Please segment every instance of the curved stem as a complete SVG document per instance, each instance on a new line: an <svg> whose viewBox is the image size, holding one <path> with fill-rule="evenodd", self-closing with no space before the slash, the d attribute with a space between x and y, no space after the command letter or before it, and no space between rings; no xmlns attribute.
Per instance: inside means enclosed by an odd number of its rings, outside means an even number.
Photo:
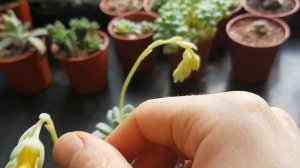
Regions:
<svg viewBox="0 0 300 168"><path fill-rule="evenodd" d="M166 40L158 40L154 42L145 49L138 58L137 60L131 69L123 85L121 92L119 101L119 105L120 115L121 119L124 119L124 114L123 110L125 99L125 95L131 80L133 77L133 76L141 63L153 50L155 48L162 45L169 44L174 44L178 45L183 48L197 48L194 46L187 46L191 44L189 44L185 43L181 37L173 37L173 38ZM184 43L181 43L182 42Z"/></svg>

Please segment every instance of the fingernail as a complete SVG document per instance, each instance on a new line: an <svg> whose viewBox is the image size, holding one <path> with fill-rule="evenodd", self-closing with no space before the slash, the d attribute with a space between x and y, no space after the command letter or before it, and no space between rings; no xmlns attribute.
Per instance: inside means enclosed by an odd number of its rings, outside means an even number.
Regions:
<svg viewBox="0 0 300 168"><path fill-rule="evenodd" d="M73 156L84 147L82 140L77 136L73 133L68 133L64 135L57 141L57 142L54 147L53 154L54 159L60 168L67 168L69 165L71 161Z"/></svg>

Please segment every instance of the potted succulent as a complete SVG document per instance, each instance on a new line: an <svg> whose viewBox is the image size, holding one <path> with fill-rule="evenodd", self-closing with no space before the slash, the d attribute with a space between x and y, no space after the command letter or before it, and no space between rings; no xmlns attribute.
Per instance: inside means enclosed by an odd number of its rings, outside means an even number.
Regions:
<svg viewBox="0 0 300 168"><path fill-rule="evenodd" d="M99 0L29 0L30 2L31 9L33 16L33 21L35 26L45 26L45 25L54 23L56 20L60 20L65 26L68 26L69 21L71 18L86 17L90 20L92 20L96 21L100 24L102 25L106 25L107 23L104 14L99 11L98 4Z"/></svg>
<svg viewBox="0 0 300 168"><path fill-rule="evenodd" d="M29 4L27 0L1 0L0 5L0 12L6 13L9 9L13 9L17 16L21 21L25 23L26 22L32 23L32 17L30 11Z"/></svg>
<svg viewBox="0 0 300 168"><path fill-rule="evenodd" d="M230 12L229 17L223 19L218 25L218 29L213 42L212 47L212 51L215 52L221 50L225 50L227 47L229 43L229 39L226 32L226 25L230 19L231 20L234 17L238 15L241 11L243 7L242 2L242 0L224 0L225 3L229 3L230 9L229 7Z"/></svg>
<svg viewBox="0 0 300 168"><path fill-rule="evenodd" d="M266 81L268 77L270 72L275 58L282 44L289 38L290 34L290 30L287 24L279 19L266 17L262 16L257 16L249 14L244 14L246 15L241 15L234 18L227 24L227 33L231 40L230 51L232 58L232 73L234 77L240 80L248 82L262 82Z"/></svg>
<svg viewBox="0 0 300 168"><path fill-rule="evenodd" d="M108 31L115 41L117 50L121 58L125 70L130 70L133 65L141 52L152 42L152 38L155 30L155 26L153 23L157 17L155 15L149 14L145 12L139 12L120 16L114 19L109 23L108 27ZM155 64L156 55L154 51L142 64L142 66L137 70L140 72L152 70Z"/></svg>
<svg viewBox="0 0 300 168"><path fill-rule="evenodd" d="M182 36L186 40L192 42L198 46L198 52L201 57L202 66L198 72L193 72L190 79L196 80L201 78L204 76L212 41L215 34L217 30L218 23L230 14L229 11L231 4L226 2L222 0L203 0L199 1L191 0L187 0L183 1L168 1L160 8L159 13L160 17L155 21L157 29L153 39L166 39L175 35ZM170 64L171 70L174 70L179 62L180 58L179 54L183 51L178 50L177 46L171 45L165 45L163 49L164 54L168 55L168 59Z"/></svg>
<svg viewBox="0 0 300 168"><path fill-rule="evenodd" d="M286 21L290 21L293 15L299 10L300 4L299 0L244 0L244 1L243 5L246 11L255 15L261 15L269 17L273 17L280 18Z"/></svg>
<svg viewBox="0 0 300 168"><path fill-rule="evenodd" d="M0 33L0 67L8 79L18 92L22 94L33 94L43 89L51 83L52 79L51 74L48 63L47 57L45 56L46 48L44 43L45 39L43 38L38 38L38 36L43 36L47 35L47 31L44 29L36 29L32 31L29 31L29 24L23 24L16 16L14 12L10 10L3 17L3 22L0 26L0 30L3 30Z"/></svg>
<svg viewBox="0 0 300 168"><path fill-rule="evenodd" d="M87 94L97 92L104 89L106 87L108 78L107 69L107 50L109 42L108 36L104 32L97 30L101 27L95 22L89 22L89 20L85 18L79 19L71 19L70 24L71 29L68 29L59 21L52 25L48 25L47 28L50 36L53 42L51 49L53 54L58 61L61 66L64 70L69 78L72 86L75 91L81 94Z"/></svg>
<svg viewBox="0 0 300 168"><path fill-rule="evenodd" d="M134 13L142 10L143 8L143 1L145 0L101 0L100 5L100 10L110 18L110 19L114 17L126 14Z"/></svg>

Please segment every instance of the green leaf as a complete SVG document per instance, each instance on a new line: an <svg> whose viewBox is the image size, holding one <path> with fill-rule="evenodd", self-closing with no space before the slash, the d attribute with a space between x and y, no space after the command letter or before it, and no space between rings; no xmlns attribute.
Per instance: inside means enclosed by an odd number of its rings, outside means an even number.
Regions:
<svg viewBox="0 0 300 168"><path fill-rule="evenodd" d="M104 123L98 123L96 126L97 129L101 132L107 135L109 135L113 130L110 126Z"/></svg>
<svg viewBox="0 0 300 168"><path fill-rule="evenodd" d="M34 49L35 47L41 55L44 55L45 54L47 49L46 48L45 44L41 39L34 37L29 37L28 40L33 47L34 45Z"/></svg>
<svg viewBox="0 0 300 168"><path fill-rule="evenodd" d="M3 50L10 46L12 43L13 42L12 39L6 38L0 41L0 50Z"/></svg>

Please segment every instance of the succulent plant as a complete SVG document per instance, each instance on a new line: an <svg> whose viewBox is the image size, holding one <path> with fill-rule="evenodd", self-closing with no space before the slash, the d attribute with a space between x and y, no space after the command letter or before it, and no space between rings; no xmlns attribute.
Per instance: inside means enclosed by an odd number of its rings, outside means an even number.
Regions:
<svg viewBox="0 0 300 168"><path fill-rule="evenodd" d="M42 28L31 31L29 29L30 25L26 23L24 24L16 17L15 13L11 10L4 14L3 17L3 23L0 23L0 30L3 30L0 34L0 51L9 50L16 50L16 53L22 54L22 53L27 51L31 49L31 48L35 48L39 53L43 55L46 51L46 47L44 43L38 36L43 36L47 35L47 30ZM6 55L9 56L16 56L14 55Z"/></svg>
<svg viewBox="0 0 300 168"><path fill-rule="evenodd" d="M121 20L117 20L114 25L114 32L117 34L125 36L128 35L143 35L147 34L152 33L155 31L155 27L154 23L146 21L142 21L138 23L136 23L126 19L119 19Z"/></svg>
<svg viewBox="0 0 300 168"><path fill-rule="evenodd" d="M217 26L220 21L225 18L229 16L230 12L230 7L237 1L213 0L179 0L177 1L169 1L165 4L159 9L160 18L156 19L156 32L154 36L154 40L159 39L166 39L175 36L181 36L186 40L195 43L197 43L202 40L213 37L217 30ZM165 54L169 54L177 52L176 47L168 45L164 47Z"/></svg>
<svg viewBox="0 0 300 168"><path fill-rule="evenodd" d="M98 36L98 29L101 27L95 22L89 22L89 20L85 18L80 18L82 19L73 19L70 21L70 25L71 29L67 29L60 21L56 21L54 25L48 25L47 27L49 34L53 41L59 48L59 52L63 54L64 57L76 57L80 56L80 53L86 53L90 54L100 50L103 44L103 40Z"/></svg>
<svg viewBox="0 0 300 168"><path fill-rule="evenodd" d="M261 19L263 20L258 20L254 21L252 26L253 26L252 32L253 30L257 35L261 36L265 35L268 31L267 26L268 28L269 22L267 20Z"/></svg>

